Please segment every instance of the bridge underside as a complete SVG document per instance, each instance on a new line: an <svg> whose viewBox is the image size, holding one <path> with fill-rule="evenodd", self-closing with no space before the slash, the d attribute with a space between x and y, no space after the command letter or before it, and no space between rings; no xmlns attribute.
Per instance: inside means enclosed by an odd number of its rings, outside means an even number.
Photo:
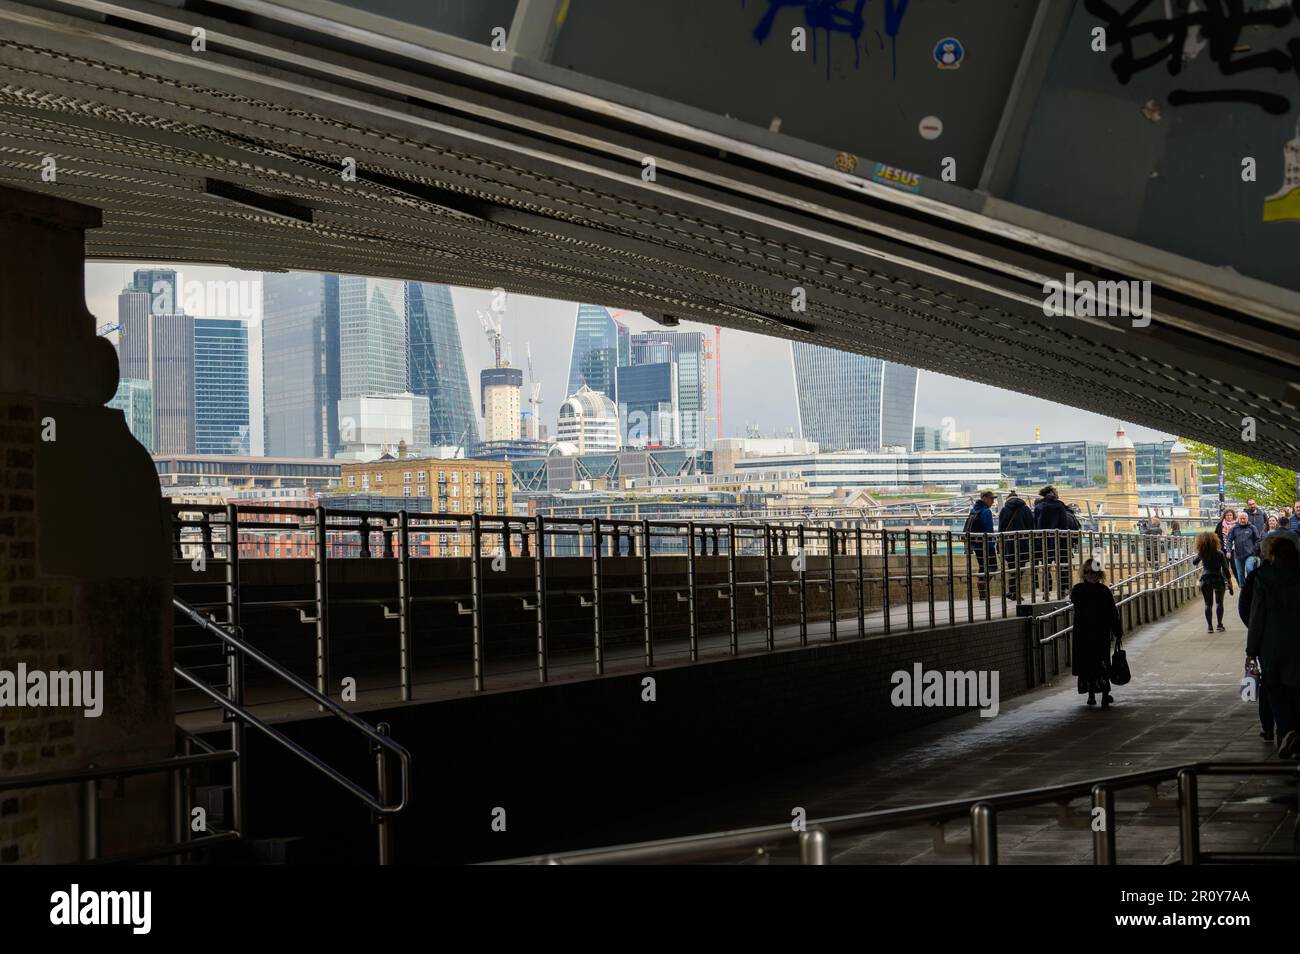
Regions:
<svg viewBox="0 0 1300 954"><path fill-rule="evenodd" d="M52 11L0 0L0 183L52 194L103 209L104 226L86 235L90 258L226 264L245 269L326 271L442 282L633 309L668 323L686 319L864 353L1073 405L1291 466L1300 465L1300 310L1238 294L1173 273L901 192L644 113L548 91L511 73L431 52L427 58L351 55L194 12L140 2L56 4ZM1079 280L1153 280L1152 323L1135 328L1128 318L1048 318L1043 313L1043 284L1071 273ZM190 49L194 27L207 29L207 52ZM1254 418L1253 439L1243 439L1243 418ZM807 310L792 309L799 288L806 294ZM644 175L644 157L654 158L654 178Z"/></svg>

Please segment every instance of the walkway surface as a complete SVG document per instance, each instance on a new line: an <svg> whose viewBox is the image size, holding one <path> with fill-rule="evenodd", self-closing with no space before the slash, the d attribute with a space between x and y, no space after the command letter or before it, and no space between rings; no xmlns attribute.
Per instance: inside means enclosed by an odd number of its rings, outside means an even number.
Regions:
<svg viewBox="0 0 1300 954"><path fill-rule="evenodd" d="M1242 702L1238 688L1243 666L1245 633L1230 597L1223 633L1207 634L1199 601L1136 631L1127 644L1133 682L1115 689L1116 706L1088 708L1070 676L1002 704L998 717L962 715L876 743L830 762L782 769L781 791L753 791L732 806L714 804L699 831L790 821L793 807L805 808L808 819L1014 791L1200 760L1254 760L1275 757L1272 744L1260 739L1256 704ZM1239 779L1215 777L1199 779L1202 850L1295 851L1296 785L1280 778ZM1092 863L1088 800L1073 802L1070 820L1063 825L1054 806L1000 813L998 823L1000 861L1004 863ZM1168 783L1153 798L1149 787L1117 794L1119 863L1164 863L1178 859L1178 821L1174 783ZM936 851L932 828L921 826L833 843L832 860L839 863L970 863L968 825L952 823L944 834L949 846Z"/></svg>

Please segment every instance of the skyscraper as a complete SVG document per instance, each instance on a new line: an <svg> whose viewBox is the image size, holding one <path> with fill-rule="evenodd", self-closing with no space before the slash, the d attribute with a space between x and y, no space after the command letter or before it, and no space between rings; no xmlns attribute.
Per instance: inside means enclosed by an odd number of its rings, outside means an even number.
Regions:
<svg viewBox="0 0 1300 954"><path fill-rule="evenodd" d="M194 318L183 314L150 316L150 379L152 387L153 431L153 452L160 455L195 454L195 361Z"/></svg>
<svg viewBox="0 0 1300 954"><path fill-rule="evenodd" d="M577 309L567 393L574 394L584 386L604 394L612 399L616 398L616 370L620 365L629 363L630 346L628 329L614 319L606 308L581 303Z"/></svg>
<svg viewBox="0 0 1300 954"><path fill-rule="evenodd" d="M675 446L680 442L677 365L671 362L638 364L617 369L619 401L618 407L622 435L625 446L635 447L648 445Z"/></svg>
<svg viewBox="0 0 1300 954"><path fill-rule="evenodd" d="M707 448L709 441L709 404L710 398L707 341L705 334L698 332L666 331L637 332L631 336L631 364L636 365L670 362L676 365L677 391L677 411L679 422L679 440L683 447Z"/></svg>
<svg viewBox="0 0 1300 954"><path fill-rule="evenodd" d="M447 286L408 281L406 319L409 344L409 391L428 399L430 428L429 443L433 445L465 445L470 453L478 440L478 431L452 299Z"/></svg>
<svg viewBox="0 0 1300 954"><path fill-rule="evenodd" d="M310 457L332 457L339 443L338 406L340 395L339 326L339 276L308 273L267 273L263 278L263 318L262 323L264 411L264 436L267 456ZM392 391L405 391L404 383Z"/></svg>
<svg viewBox="0 0 1300 954"><path fill-rule="evenodd" d="M228 318L194 318L195 453L204 454L249 455L250 448L248 328L244 320Z"/></svg>
<svg viewBox="0 0 1300 954"><path fill-rule="evenodd" d="M405 283L398 280L366 278L355 276L338 276L338 302L340 398L402 393L408 385L407 334Z"/></svg>
<svg viewBox="0 0 1300 954"><path fill-rule="evenodd" d="M801 436L816 441L823 452L842 450L871 450L892 446L913 447L917 376L916 369L866 356L803 343L791 343Z"/></svg>
<svg viewBox="0 0 1300 954"><path fill-rule="evenodd" d="M130 432L144 448L152 453L153 439L153 424L150 381L123 377L113 397L106 406L122 410Z"/></svg>

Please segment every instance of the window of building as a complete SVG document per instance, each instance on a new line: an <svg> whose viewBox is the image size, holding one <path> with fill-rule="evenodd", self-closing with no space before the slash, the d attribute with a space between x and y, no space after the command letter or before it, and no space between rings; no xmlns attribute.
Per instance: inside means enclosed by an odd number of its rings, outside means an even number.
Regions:
<svg viewBox="0 0 1300 954"><path fill-rule="evenodd" d="M438 478L439 482L446 482L446 471L438 471Z"/></svg>
<svg viewBox="0 0 1300 954"><path fill-rule="evenodd" d="M349 476L347 482L347 486L350 488L355 487L355 476Z"/></svg>
<svg viewBox="0 0 1300 954"><path fill-rule="evenodd" d="M383 473L375 473L375 481L378 485L383 483Z"/></svg>
<svg viewBox="0 0 1300 954"><path fill-rule="evenodd" d="M412 480L412 472L404 472L404 482L409 484Z"/></svg>
<svg viewBox="0 0 1300 954"><path fill-rule="evenodd" d="M412 490L410 486L403 486L403 497L412 497Z"/></svg>
<svg viewBox="0 0 1300 954"><path fill-rule="evenodd" d="M459 472L453 471L451 474L451 482L454 484L459 482Z"/></svg>
<svg viewBox="0 0 1300 954"><path fill-rule="evenodd" d="M421 482L418 486L418 496L426 496L426 485Z"/></svg>

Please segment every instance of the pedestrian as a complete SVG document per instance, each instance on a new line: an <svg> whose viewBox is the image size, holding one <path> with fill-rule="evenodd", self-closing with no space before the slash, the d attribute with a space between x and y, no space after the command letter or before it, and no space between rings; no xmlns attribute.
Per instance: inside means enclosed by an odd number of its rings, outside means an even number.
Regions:
<svg viewBox="0 0 1300 954"><path fill-rule="evenodd" d="M1234 577L1236 577L1236 572L1231 553L1228 535L1237 522L1237 515L1235 509L1228 508L1223 511L1220 521L1215 526L1215 532L1220 540L1221 550L1228 559L1229 566L1233 568ZM1242 581L1238 577L1236 581L1238 586L1242 586Z"/></svg>
<svg viewBox="0 0 1300 954"><path fill-rule="evenodd" d="M1292 514L1287 524L1287 528L1300 535L1300 499L1294 503Z"/></svg>
<svg viewBox="0 0 1300 954"><path fill-rule="evenodd" d="M998 535L1012 534L1010 541L1004 538L1000 540L1004 564L1010 575L1007 581L1007 597L1020 602L1020 568L1029 562L1031 543L1025 532L1034 530L1033 513L1024 499L1019 496L1015 490L1010 490L999 512Z"/></svg>
<svg viewBox="0 0 1300 954"><path fill-rule="evenodd" d="M1192 564L1202 566L1200 585L1205 607L1205 615L1208 632L1215 632L1212 611L1217 608L1217 630L1223 633L1224 592L1232 593L1231 573L1227 559L1221 550L1218 538L1213 532L1205 532L1196 537L1196 555Z"/></svg>
<svg viewBox="0 0 1300 954"><path fill-rule="evenodd" d="M1249 523L1255 528L1261 542L1267 530L1267 514L1262 510L1257 507L1257 502L1253 499L1247 499L1245 511L1248 517Z"/></svg>
<svg viewBox="0 0 1300 954"><path fill-rule="evenodd" d="M1279 529L1283 529L1277 516L1269 516L1267 519L1266 533L1270 533Z"/></svg>
<svg viewBox="0 0 1300 954"><path fill-rule="evenodd" d="M1159 539L1163 534L1163 528L1158 514L1153 516L1141 527L1140 532L1143 538L1145 558L1148 564L1155 563L1159 549Z"/></svg>
<svg viewBox="0 0 1300 954"><path fill-rule="evenodd" d="M1228 534L1229 550L1239 583L1243 585L1247 577L1258 565L1258 555L1262 537L1250 522L1247 512L1244 510L1238 514L1238 522Z"/></svg>
<svg viewBox="0 0 1300 954"><path fill-rule="evenodd" d="M1070 596L1074 611L1071 638L1072 673L1078 677L1078 693L1087 693L1087 706L1096 705L1095 695L1101 693L1103 709L1113 703L1109 678L1111 643L1112 636L1117 644L1123 639L1120 618L1111 590L1104 582L1104 575L1099 564L1091 558L1084 562L1082 573L1083 580L1072 588Z"/></svg>
<svg viewBox="0 0 1300 954"><path fill-rule="evenodd" d="M1050 593L1054 584L1058 598L1062 597L1070 582L1071 571L1069 539L1061 540L1058 554L1058 539L1060 532L1079 531L1080 524L1072 512L1060 499L1056 487L1049 485L1042 488L1039 493L1040 497L1034 508L1034 528L1040 532L1039 546L1037 550L1043 560L1044 582L1043 587L1045 596Z"/></svg>
<svg viewBox="0 0 1300 954"><path fill-rule="evenodd" d="M1267 686L1260 678L1257 682L1258 711L1261 724L1260 737L1266 741L1273 741L1275 737L1275 719L1269 698ZM1238 603L1238 613L1244 625L1249 626L1250 617L1258 575L1251 574L1241 588ZM1280 531L1271 535L1261 547L1261 565L1271 559L1272 539L1280 535L1290 536L1294 542L1300 543L1300 537L1291 531Z"/></svg>
<svg viewBox="0 0 1300 954"><path fill-rule="evenodd" d="M1258 664L1277 725L1278 755L1285 759L1300 757L1297 747L1297 723L1300 718L1300 630L1295 623L1300 616L1300 550L1293 536L1283 533L1269 538L1268 562L1260 568L1252 601L1246 651L1248 663L1253 660Z"/></svg>
<svg viewBox="0 0 1300 954"><path fill-rule="evenodd" d="M995 498L993 491L986 490L976 499L968 515L963 531L965 535L968 553L973 549L978 565L978 578L977 583L980 600L988 599L988 566L996 561L996 544L993 538L994 526L991 508ZM972 534L977 535L975 540L970 539Z"/></svg>

